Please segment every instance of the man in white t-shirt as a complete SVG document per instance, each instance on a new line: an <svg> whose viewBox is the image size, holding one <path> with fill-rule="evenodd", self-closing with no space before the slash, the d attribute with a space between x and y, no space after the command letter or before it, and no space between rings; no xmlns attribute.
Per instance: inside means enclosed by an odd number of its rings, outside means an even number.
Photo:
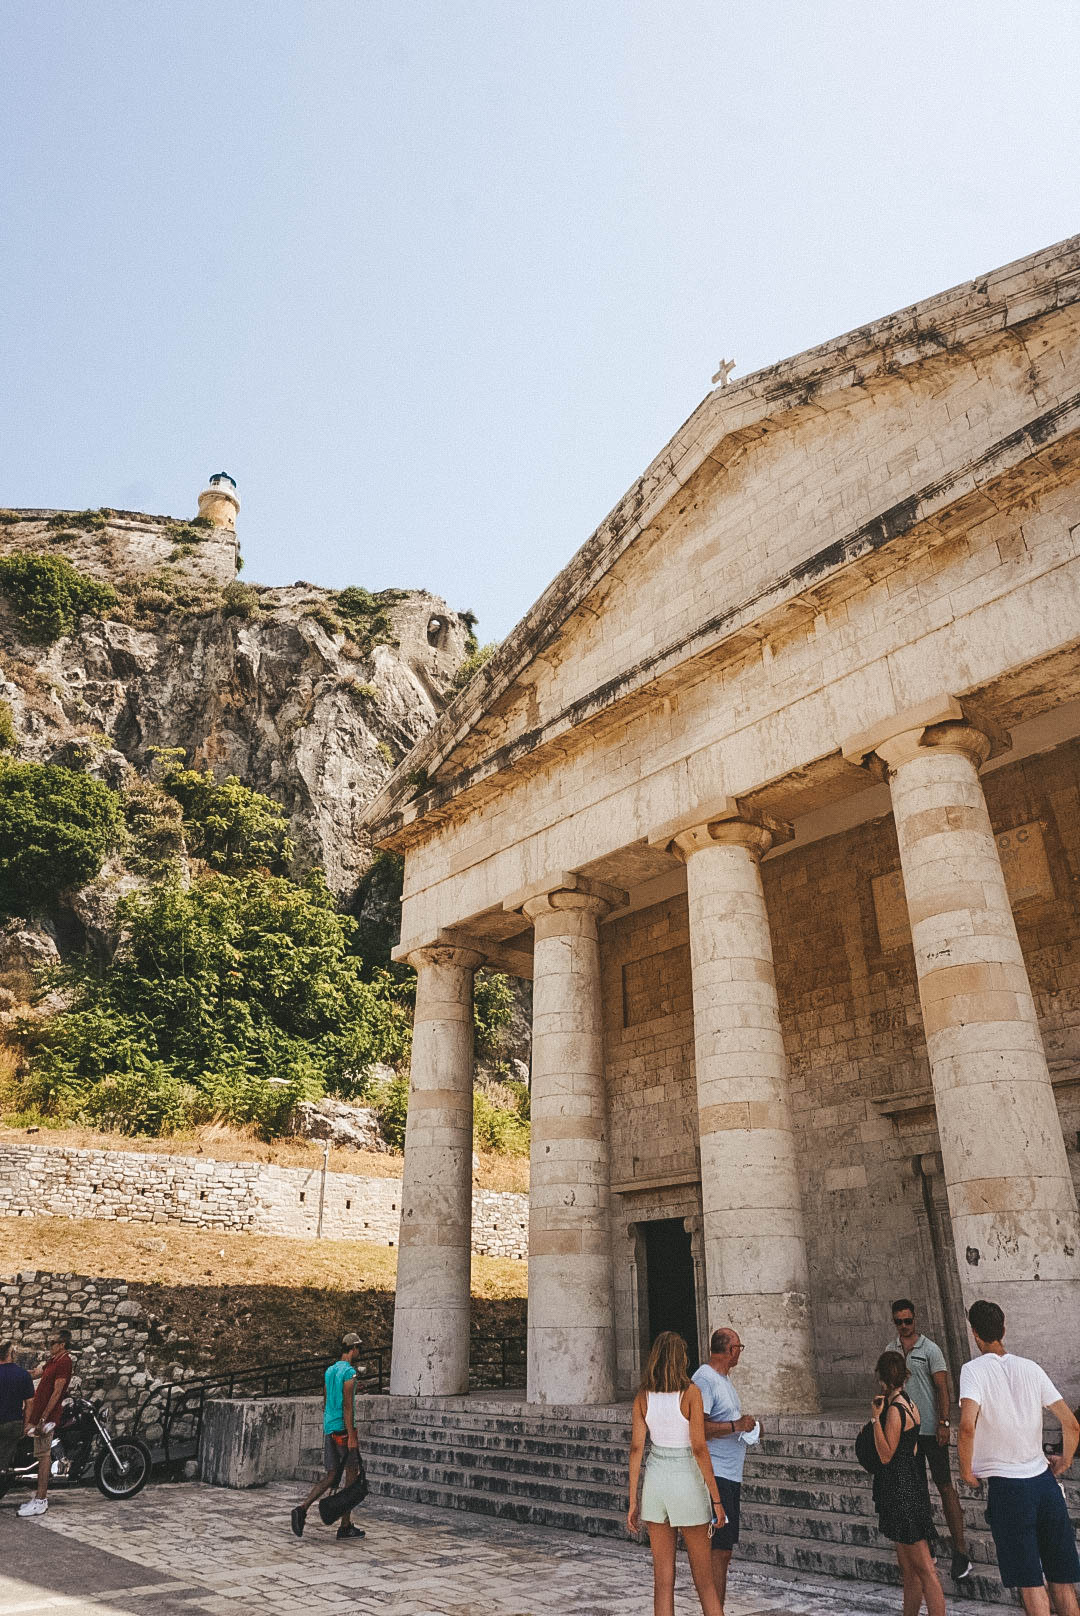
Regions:
<svg viewBox="0 0 1080 1616"><path fill-rule="evenodd" d="M718 1492L726 1514L725 1526L714 1531L712 1538L712 1561L714 1584L721 1606L725 1599L728 1569L740 1530L740 1496L746 1447L741 1434L753 1432L756 1424L754 1416L742 1414L739 1397L729 1377L738 1364L743 1348L738 1332L730 1327L715 1330L710 1339L710 1358L696 1370L692 1378L702 1392L705 1420L705 1432Z"/></svg>
<svg viewBox="0 0 1080 1616"><path fill-rule="evenodd" d="M1080 1561L1063 1491L1056 1479L1070 1468L1080 1437L1080 1425L1045 1371L1034 1361L1010 1354L1003 1346L1005 1315L996 1303L979 1300L969 1309L968 1318L980 1355L961 1367L958 1459L962 1480L976 1488L987 1478L987 1516L992 1532L1003 1585L1019 1588L1027 1616L1050 1616L1051 1598L1056 1616L1080 1616L1075 1585L1080 1579ZM1043 1410L1048 1408L1062 1426L1063 1453L1047 1459L1042 1446Z"/></svg>

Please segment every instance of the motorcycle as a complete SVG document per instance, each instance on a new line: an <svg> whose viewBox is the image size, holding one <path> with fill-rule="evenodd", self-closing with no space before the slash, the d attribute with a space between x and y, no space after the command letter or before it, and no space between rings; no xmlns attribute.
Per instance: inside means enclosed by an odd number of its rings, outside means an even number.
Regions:
<svg viewBox="0 0 1080 1616"><path fill-rule="evenodd" d="M110 1411L105 1403L95 1405L81 1396L64 1401L59 1420L52 1434L50 1485L71 1486L78 1484L91 1469L95 1483L105 1497L120 1500L132 1498L147 1484L152 1468L152 1454L144 1442L133 1436L121 1437L111 1434L108 1428ZM38 1463L33 1454L33 1437L24 1434L17 1446L11 1467L6 1474L0 1474L0 1496L19 1480L36 1480Z"/></svg>

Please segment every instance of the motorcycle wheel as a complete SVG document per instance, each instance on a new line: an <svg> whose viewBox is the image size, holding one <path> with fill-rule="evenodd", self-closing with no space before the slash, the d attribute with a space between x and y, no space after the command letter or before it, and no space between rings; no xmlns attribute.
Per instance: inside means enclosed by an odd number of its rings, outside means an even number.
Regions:
<svg viewBox="0 0 1080 1616"><path fill-rule="evenodd" d="M94 1474L97 1487L105 1497L120 1500L132 1498L142 1490L151 1475L152 1457L149 1449L142 1441L135 1438L123 1438L113 1440L113 1446L120 1462L119 1467L107 1448L103 1448L95 1464Z"/></svg>

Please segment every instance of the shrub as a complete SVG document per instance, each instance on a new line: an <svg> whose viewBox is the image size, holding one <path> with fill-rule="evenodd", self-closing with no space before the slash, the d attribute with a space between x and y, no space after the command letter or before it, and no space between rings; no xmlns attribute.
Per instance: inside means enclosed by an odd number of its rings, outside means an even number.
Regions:
<svg viewBox="0 0 1080 1616"><path fill-rule="evenodd" d="M136 873L153 877L162 875L175 866L185 851L183 816L179 802L155 782L137 779L123 794L123 812L130 843L127 859Z"/></svg>
<svg viewBox="0 0 1080 1616"><path fill-rule="evenodd" d="M39 763L19 763L0 759L0 913L29 915L47 909L62 890L80 887L98 874L106 856L120 836L121 816L118 796L99 781L68 769Z"/></svg>
<svg viewBox="0 0 1080 1616"><path fill-rule="evenodd" d="M499 1031L509 1023L512 1017L514 997L510 979L504 973L485 971L477 973L474 984L473 1007L476 1051L482 1057L492 1055L497 1048Z"/></svg>
<svg viewBox="0 0 1080 1616"><path fill-rule="evenodd" d="M169 524L168 535L177 545L194 545L205 541L208 536L209 522L204 523L197 520L187 523Z"/></svg>
<svg viewBox="0 0 1080 1616"><path fill-rule="evenodd" d="M380 740L376 745L376 750L381 758L392 768L394 765L394 756L392 750L389 745L385 740Z"/></svg>
<svg viewBox="0 0 1080 1616"><path fill-rule="evenodd" d="M477 1146L509 1155L528 1155L530 1146L530 1129L528 1121L517 1110L496 1106L484 1091L478 1088L474 1093L474 1138Z"/></svg>
<svg viewBox="0 0 1080 1616"><path fill-rule="evenodd" d="M5 700L0 699L0 752L14 752L17 748L18 738L14 723L13 711L9 703Z"/></svg>
<svg viewBox="0 0 1080 1616"><path fill-rule="evenodd" d="M399 1074L385 1084L379 1093L373 1097L380 1128L386 1142L392 1150L404 1151L409 1093L409 1079L405 1074Z"/></svg>
<svg viewBox="0 0 1080 1616"><path fill-rule="evenodd" d="M222 606L225 617L236 616L247 619L257 616L260 610L258 591L252 586L234 580L226 584L222 592Z"/></svg>
<svg viewBox="0 0 1080 1616"><path fill-rule="evenodd" d="M466 657L454 675L454 689L459 690L464 689L480 669L491 659L498 647L498 642L489 642L481 646L476 646Z"/></svg>
<svg viewBox="0 0 1080 1616"><path fill-rule="evenodd" d="M175 751L159 750L156 754L159 785L183 809L186 838L190 851L219 871L234 873L253 868L265 868L274 873L284 873L291 861L294 849L287 835L287 813L275 800L242 784L234 775L218 783L210 772L187 768Z"/></svg>
<svg viewBox="0 0 1080 1616"><path fill-rule="evenodd" d="M241 878L212 874L185 889L173 881L122 900L118 912L124 940L100 976L85 967L67 970L72 1007L28 1032L29 1068L19 1086L19 1104L73 1120L107 1121L126 1132L160 1132L219 1117L239 1125L254 1124L267 1136L279 1131L296 1100L330 1091L353 1098L365 1095L373 1062L402 1060L408 1052L411 1028L399 991L386 972L364 981L359 960L351 950L353 922L339 914L322 877L313 876L302 884L251 872Z"/></svg>
<svg viewBox="0 0 1080 1616"><path fill-rule="evenodd" d="M47 527L52 530L69 528L85 530L100 530L105 528L108 520L114 513L110 508L101 508L97 510L88 510L80 512L58 512L48 520Z"/></svg>
<svg viewBox="0 0 1080 1616"><path fill-rule="evenodd" d="M80 616L87 612L101 615L116 604L117 596L112 588L80 572L63 557L23 553L0 557L0 590L4 593L27 640L36 643L50 643L74 629Z"/></svg>
<svg viewBox="0 0 1080 1616"><path fill-rule="evenodd" d="M302 614L304 618L317 622L327 633L333 637L343 632L342 625L337 616L327 607L321 604L315 604L306 608Z"/></svg>
<svg viewBox="0 0 1080 1616"><path fill-rule="evenodd" d="M403 598L401 590L384 590L375 595L360 586L350 586L338 592L335 601L336 611L344 621L347 630L362 650L369 653L378 643L396 644L387 610Z"/></svg>

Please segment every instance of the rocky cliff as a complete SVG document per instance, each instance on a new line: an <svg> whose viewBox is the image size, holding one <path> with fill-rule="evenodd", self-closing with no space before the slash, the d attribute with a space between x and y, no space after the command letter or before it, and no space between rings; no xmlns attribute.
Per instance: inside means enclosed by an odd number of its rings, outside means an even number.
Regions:
<svg viewBox="0 0 1080 1616"><path fill-rule="evenodd" d="M281 589L239 583L236 538L233 532L129 512L60 513L38 510L0 513L0 555L57 555L117 591L117 603L49 644L34 643L0 591L0 696L12 709L17 755L26 760L75 763L118 785L129 767L145 773L155 748L181 748L195 766L208 766L218 779L231 774L276 799L287 809L299 864L321 863L332 889L349 899L371 857L361 829L365 804L446 704L457 671L474 645L471 618L424 591L330 591L302 581Z"/></svg>

